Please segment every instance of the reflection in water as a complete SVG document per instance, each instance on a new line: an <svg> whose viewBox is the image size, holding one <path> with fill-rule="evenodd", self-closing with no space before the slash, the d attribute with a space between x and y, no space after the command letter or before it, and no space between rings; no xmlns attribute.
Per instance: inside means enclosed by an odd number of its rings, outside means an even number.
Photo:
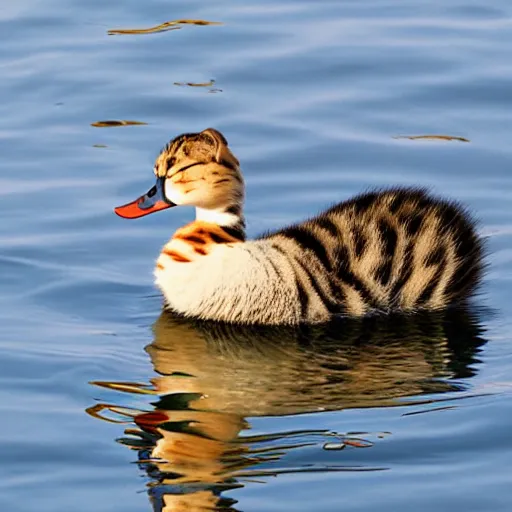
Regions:
<svg viewBox="0 0 512 512"><path fill-rule="evenodd" d="M174 85L179 86L200 87L210 87L214 85L216 81L212 79L208 82L199 83L189 82L174 82Z"/></svg>
<svg viewBox="0 0 512 512"><path fill-rule="evenodd" d="M182 25L188 25L188 24L201 26L210 25L222 25L222 22L215 22L203 20L185 19L181 19L177 20L169 21L156 26L143 29L114 29L108 30L108 35L117 35L140 34L147 34L163 32L173 30L178 30L182 28Z"/></svg>
<svg viewBox="0 0 512 512"><path fill-rule="evenodd" d="M224 496L222 492L280 474L319 471L373 471L387 468L344 463L343 450L368 448L387 433L339 433L322 430L276 432L250 436L241 432L250 428L247 417L289 415L318 411L428 403L436 400L418 395L461 390L459 386L447 378L471 377L476 350L484 343L479 325L465 312L455 311L450 313L372 318L361 320L340 320L328 326L297 329L241 327L210 323L194 323L163 313L154 326L154 341L147 349L157 375L148 385L125 382L95 382L100 386L141 396L149 395L153 401L143 410L111 404L99 404L88 409L89 414L110 421L132 424L119 441L138 452L140 465L150 477L149 491L155 511L234 510L235 501ZM321 452L336 450L335 458L328 458L329 464L308 460L308 465L293 465L288 455L299 450L318 446ZM400 398L416 396L405 402Z"/></svg>
<svg viewBox="0 0 512 512"><path fill-rule="evenodd" d="M94 127L117 127L121 126L144 125L148 124L145 122L130 120L106 120L102 121L98 121L90 124Z"/></svg>
<svg viewBox="0 0 512 512"><path fill-rule="evenodd" d="M174 82L174 85L182 87L197 87L201 88L202 87L209 88L207 92L212 93L222 92L222 89L214 88L215 81L216 80L212 79L208 82L201 82L197 83L193 82Z"/></svg>
<svg viewBox="0 0 512 512"><path fill-rule="evenodd" d="M438 140L449 141L470 142L470 140L466 138L458 136L440 135L418 135L414 136L401 135L395 136L392 138L397 139L422 140Z"/></svg>

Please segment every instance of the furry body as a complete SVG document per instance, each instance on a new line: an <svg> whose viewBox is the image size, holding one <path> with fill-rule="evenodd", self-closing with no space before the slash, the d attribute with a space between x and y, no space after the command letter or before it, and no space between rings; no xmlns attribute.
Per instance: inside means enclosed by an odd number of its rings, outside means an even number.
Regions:
<svg viewBox="0 0 512 512"><path fill-rule="evenodd" d="M467 300L475 290L482 273L482 243L476 234L473 221L459 205L438 199L419 189L397 188L364 194L335 206L314 218L250 241L228 234L229 228L202 221L195 222L178 231L161 253L155 270L156 282L163 292L169 307L186 316L245 324L290 324L327 322L333 315L362 316L376 312L438 310Z"/></svg>
<svg viewBox="0 0 512 512"><path fill-rule="evenodd" d="M435 198L422 189L398 188L367 193L341 203L311 219L250 241L246 241L243 205L245 189L238 159L232 153L224 136L211 127L201 132L183 134L170 141L157 158L154 169L157 183L145 196L115 209L120 216L134 218L178 205L196 206L196 221L178 230L162 250L155 269L156 283L161 289L170 308L185 316L243 324L295 324L327 322L333 315L362 316L377 312L412 312L422 310L439 310L467 300L476 289L482 274L483 249L472 219L458 204Z"/></svg>

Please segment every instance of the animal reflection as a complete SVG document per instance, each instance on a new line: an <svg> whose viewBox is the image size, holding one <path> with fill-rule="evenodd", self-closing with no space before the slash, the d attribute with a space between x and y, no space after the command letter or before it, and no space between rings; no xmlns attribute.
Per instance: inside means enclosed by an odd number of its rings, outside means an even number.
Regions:
<svg viewBox="0 0 512 512"><path fill-rule="evenodd" d="M87 409L90 414L105 420L132 423L119 441L138 452L138 462L150 478L149 493L155 511L236 510L236 500L226 496L226 491L265 480L267 476L306 471L363 471L387 469L383 467L344 465L343 450L371 447L384 433L351 434L318 430L275 432L249 436L250 418L278 416L351 408L405 406L434 400L421 395L459 390L453 379L471 376L478 349L484 342L478 321L465 311L453 311L448 313L342 320L327 326L296 329L270 328L246 328L210 323L193 323L163 313L154 325L154 342L146 348L157 374L148 385L125 382L98 382L94 384L119 391L152 397L152 402L138 409L103 403ZM304 467L294 465L289 453L307 446L318 446L317 458Z"/></svg>

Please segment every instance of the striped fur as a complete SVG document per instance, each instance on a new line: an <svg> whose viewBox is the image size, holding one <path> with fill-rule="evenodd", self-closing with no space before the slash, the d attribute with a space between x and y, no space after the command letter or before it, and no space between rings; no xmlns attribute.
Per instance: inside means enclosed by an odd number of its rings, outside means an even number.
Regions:
<svg viewBox="0 0 512 512"><path fill-rule="evenodd" d="M185 316L248 324L290 324L326 322L334 315L360 316L397 311L437 310L466 301L474 292L480 280L483 268L483 247L469 214L458 204L435 198L422 189L398 188L367 193L339 204L311 219L250 241L245 241L245 225L242 213L244 190L238 162L227 147L227 142L219 132L211 130L179 137L169 145L159 157L155 170L157 176L167 176L165 191L170 200L179 204L196 204L198 220L178 230L162 251L155 270L156 282L163 292L169 307ZM172 170L186 168L183 174Z"/></svg>
<svg viewBox="0 0 512 512"><path fill-rule="evenodd" d="M434 198L422 189L397 188L383 191L367 193L337 205L318 216L301 224L289 227L267 236L265 240L287 255L292 262L301 301L301 317L341 313L348 315L360 316L373 312L437 310L466 299L474 292L482 273L482 243L476 234L473 221L459 205ZM312 298L320 298L320 309Z"/></svg>

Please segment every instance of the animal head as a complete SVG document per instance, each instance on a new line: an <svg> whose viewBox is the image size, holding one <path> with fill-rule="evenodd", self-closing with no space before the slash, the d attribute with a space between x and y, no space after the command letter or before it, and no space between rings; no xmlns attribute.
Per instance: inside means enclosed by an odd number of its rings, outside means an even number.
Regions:
<svg viewBox="0 0 512 512"><path fill-rule="evenodd" d="M182 134L168 143L156 159L154 170L157 181L156 185L145 194L132 202L116 208L115 213L126 218L134 218L177 205L191 205L206 210L227 210L231 208L241 209L244 195L244 184L237 159L230 150L226 138L219 132L211 127L201 132Z"/></svg>

